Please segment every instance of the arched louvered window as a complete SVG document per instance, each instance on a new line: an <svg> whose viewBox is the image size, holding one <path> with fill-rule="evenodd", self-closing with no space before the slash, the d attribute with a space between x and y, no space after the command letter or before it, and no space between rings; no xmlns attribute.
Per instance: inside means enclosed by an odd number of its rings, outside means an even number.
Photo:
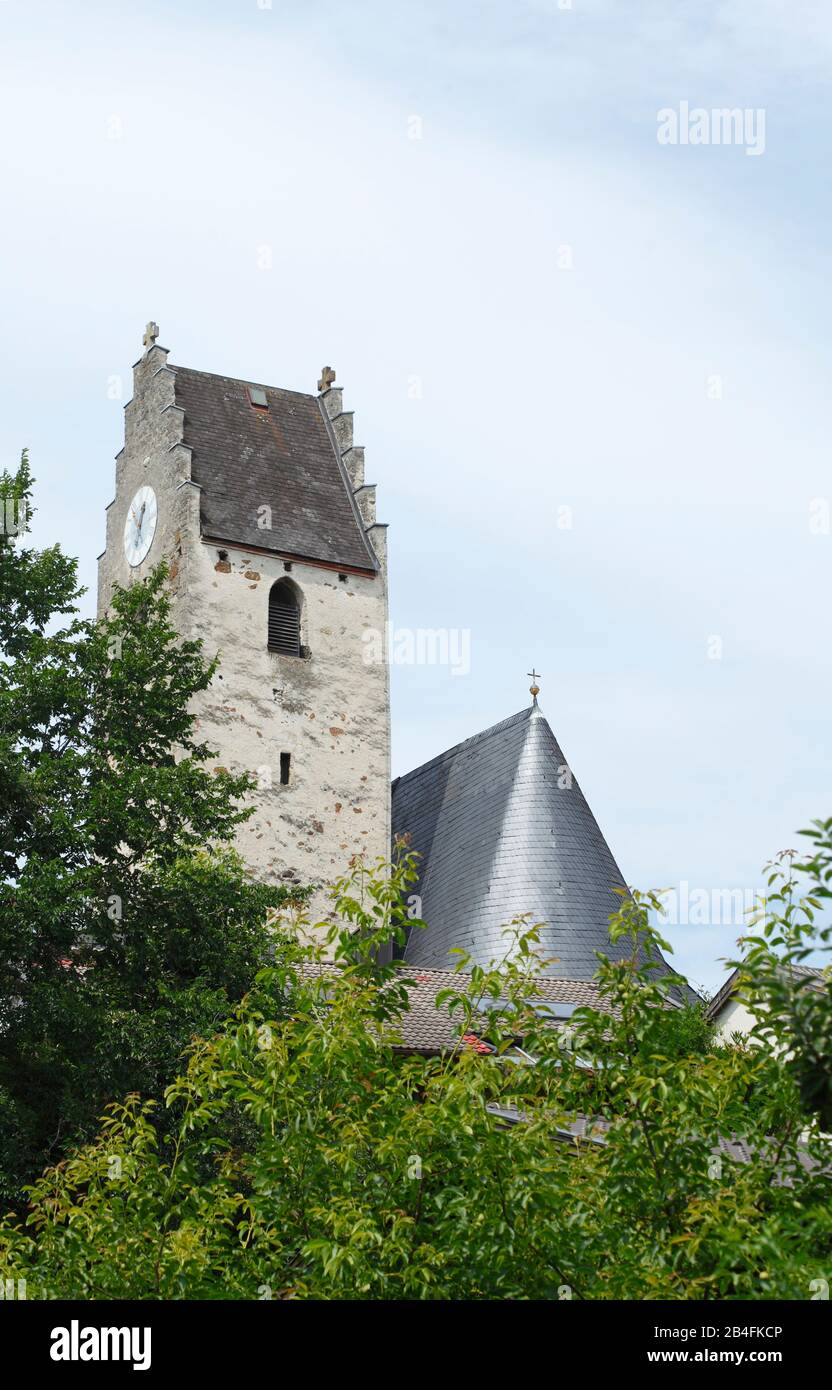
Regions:
<svg viewBox="0 0 832 1390"><path fill-rule="evenodd" d="M300 629L300 601L295 586L288 580L282 579L272 586L269 596L268 635L268 650L298 657L301 656Z"/></svg>

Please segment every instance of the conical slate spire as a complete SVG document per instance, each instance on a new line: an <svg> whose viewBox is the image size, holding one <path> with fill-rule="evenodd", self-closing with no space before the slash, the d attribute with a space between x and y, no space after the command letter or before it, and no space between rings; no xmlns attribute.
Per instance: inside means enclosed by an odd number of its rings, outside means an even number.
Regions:
<svg viewBox="0 0 832 1390"><path fill-rule="evenodd" d="M408 963L428 968L449 968L451 948L464 949L477 965L504 958L508 943L501 929L515 916L530 912L533 921L544 923L540 945L544 956L557 958L546 969L548 975L581 980L593 978L598 966L597 950L618 959L626 952L626 943L610 944L608 918L620 905L625 880L536 700L532 706L459 745L398 780L393 785L393 835L409 834L411 848L421 854L419 892L426 929L411 932L404 956Z"/></svg>

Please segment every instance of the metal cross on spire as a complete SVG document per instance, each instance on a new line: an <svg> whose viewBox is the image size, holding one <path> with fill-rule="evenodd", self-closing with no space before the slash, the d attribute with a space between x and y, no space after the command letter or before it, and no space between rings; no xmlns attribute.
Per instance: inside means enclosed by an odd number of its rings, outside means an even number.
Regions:
<svg viewBox="0 0 832 1390"><path fill-rule="evenodd" d="M159 335L159 326L153 321L149 321L146 327L142 342L146 350L149 350L155 343Z"/></svg>
<svg viewBox="0 0 832 1390"><path fill-rule="evenodd" d="M533 697L533 703L537 704L537 698L540 688L537 682L539 679L539 675L533 668L531 672L527 673L531 678L533 683L530 688L530 692Z"/></svg>

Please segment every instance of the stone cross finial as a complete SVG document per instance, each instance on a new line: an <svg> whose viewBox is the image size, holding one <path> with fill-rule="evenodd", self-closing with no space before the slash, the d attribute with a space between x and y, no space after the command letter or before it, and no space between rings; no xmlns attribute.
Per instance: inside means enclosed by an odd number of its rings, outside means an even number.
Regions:
<svg viewBox="0 0 832 1390"><path fill-rule="evenodd" d="M142 342L147 351L154 345L159 335L159 327L154 321L150 321L147 325L145 331Z"/></svg>
<svg viewBox="0 0 832 1390"><path fill-rule="evenodd" d="M537 682L539 678L539 674L533 668L531 672L527 673L531 678L533 682L532 686L530 688L530 692L533 697L533 701L536 703L540 688Z"/></svg>
<svg viewBox="0 0 832 1390"><path fill-rule="evenodd" d="M336 373L331 367L325 366L322 370L321 377L318 383L318 391L321 393L329 389L336 378Z"/></svg>

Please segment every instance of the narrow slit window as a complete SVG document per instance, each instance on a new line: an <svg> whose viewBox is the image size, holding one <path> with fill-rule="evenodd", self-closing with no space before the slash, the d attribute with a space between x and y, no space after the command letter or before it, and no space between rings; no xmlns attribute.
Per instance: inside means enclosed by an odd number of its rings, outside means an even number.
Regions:
<svg viewBox="0 0 832 1390"><path fill-rule="evenodd" d="M268 649L275 652L298 657L301 655L300 633L300 606L298 597L294 587L289 581L281 580L272 586L269 597L268 630Z"/></svg>
<svg viewBox="0 0 832 1390"><path fill-rule="evenodd" d="M290 778L290 772L291 754L287 752L280 753L280 781L281 785L288 785Z"/></svg>

